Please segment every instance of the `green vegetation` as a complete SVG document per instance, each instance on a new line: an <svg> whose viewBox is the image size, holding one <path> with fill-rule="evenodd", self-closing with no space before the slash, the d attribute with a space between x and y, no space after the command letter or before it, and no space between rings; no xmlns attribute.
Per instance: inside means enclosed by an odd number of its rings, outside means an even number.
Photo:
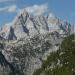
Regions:
<svg viewBox="0 0 75 75"><path fill-rule="evenodd" d="M75 42L73 40L73 35L66 37L63 41L58 50L55 52L50 53L50 54L47 58L47 60L42 60L43 62L40 69L36 70L33 74L34 75L75 75ZM32 57L36 57L36 52L39 56L40 53L40 55L42 54L51 47L51 43L50 40L43 41L45 40L38 38L40 37L35 37L34 39L32 38L26 43L17 47L15 47L14 46L13 51L11 55L12 57L13 55L13 61L14 59L13 66L15 68L14 71L11 70L9 66L9 65L5 66L1 66L0 64L0 75L27 75L27 74L26 72L29 66L29 64L31 64ZM0 48L2 49L3 47L2 43ZM33 46L37 47L34 49ZM39 45L40 43L41 47L37 45ZM58 44L55 45L58 46ZM37 40L38 39L40 40Z"/></svg>
<svg viewBox="0 0 75 75"><path fill-rule="evenodd" d="M74 39L73 35L66 37L63 41L58 51L57 49L57 52L52 52L47 58L47 60L44 60L42 65L40 69L36 70L33 74L34 75L75 75L75 42L72 40Z"/></svg>

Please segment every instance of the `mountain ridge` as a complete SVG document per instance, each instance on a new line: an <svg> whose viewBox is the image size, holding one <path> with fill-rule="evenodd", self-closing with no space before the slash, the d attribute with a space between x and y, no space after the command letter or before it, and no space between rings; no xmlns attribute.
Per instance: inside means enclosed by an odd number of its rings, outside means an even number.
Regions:
<svg viewBox="0 0 75 75"><path fill-rule="evenodd" d="M69 23L58 18L51 13L47 16L39 15L41 16L35 16L25 11L22 12L16 16L16 17L11 23L7 24L2 28L1 27L0 34L0 44L4 47L0 49L2 54L7 61L11 66L12 64L15 69L14 71L14 75L32 75L34 71L35 70L40 68L44 59L47 59L47 56L52 52L53 52L57 51L60 45L64 38L65 37L70 35L71 33L72 35L72 25ZM9 65L8 64L9 68L8 67L2 66L0 67L6 68L5 71L6 72L7 70L7 74L5 75L11 75L8 73L12 72L10 73L13 75L13 71L11 70Z"/></svg>
<svg viewBox="0 0 75 75"><path fill-rule="evenodd" d="M46 16L35 16L31 14L29 14L25 9L24 11L17 15L14 20L10 23L5 25L5 26L1 28L1 32L0 33L1 37L2 37L9 40L19 39L23 37L29 36L33 36L38 33L43 34L48 32L52 32L56 31L60 34L66 34L70 33L72 29L71 24L62 20L61 20L55 16L51 13L49 13L49 15L45 17ZM12 33L14 34L11 34L11 38L9 38L9 34ZM11 29L12 27L12 31Z"/></svg>

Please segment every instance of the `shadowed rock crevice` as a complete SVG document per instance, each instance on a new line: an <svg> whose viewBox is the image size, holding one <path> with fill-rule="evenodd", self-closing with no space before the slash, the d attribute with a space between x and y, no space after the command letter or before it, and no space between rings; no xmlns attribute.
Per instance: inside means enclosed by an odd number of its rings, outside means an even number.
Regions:
<svg viewBox="0 0 75 75"><path fill-rule="evenodd" d="M12 74L10 75L18 75L16 74L21 75L25 75L22 73L17 69L16 70L16 66L15 68L14 65L6 60L3 54L0 52L0 64L1 66L7 68L5 69L9 68L11 70L8 72ZM9 74L8 73L8 75L9 75Z"/></svg>
<svg viewBox="0 0 75 75"><path fill-rule="evenodd" d="M10 28L10 31L8 37L9 40L14 40L15 39L16 41L17 38L15 34L14 35L14 30L11 26Z"/></svg>

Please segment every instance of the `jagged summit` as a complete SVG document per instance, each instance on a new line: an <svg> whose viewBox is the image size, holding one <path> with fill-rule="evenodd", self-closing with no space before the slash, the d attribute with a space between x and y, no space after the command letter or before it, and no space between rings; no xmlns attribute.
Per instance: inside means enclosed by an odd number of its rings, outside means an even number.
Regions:
<svg viewBox="0 0 75 75"><path fill-rule="evenodd" d="M37 16L33 15L28 13L28 12L24 10L18 14L13 21L3 26L0 30L0 45L2 54L1 52L0 56L1 60L0 61L1 61L0 65L2 64L4 66L1 66L0 67L2 72L2 67L3 67L3 75L4 73L4 69L5 71L5 72L10 69L12 73L11 74L14 75L32 75L35 70L41 67L43 59L47 59L47 57L50 53L51 52L58 50L59 46L61 43L63 39L61 36L70 34L72 29L72 28L71 24L67 22L60 19L51 13L48 14L48 16L41 15ZM10 72L10 70L7 74L7 75L11 73ZM6 63L6 67L5 65ZM7 67L8 65L8 69ZM60 34L62 35L59 35ZM20 74L17 74L18 73Z"/></svg>
<svg viewBox="0 0 75 75"><path fill-rule="evenodd" d="M67 34L70 30L71 32L71 25L70 24L59 19L54 15L52 14L54 13L49 13L47 17L43 16L44 15L39 16L35 16L31 14L30 14L25 10L23 10L23 11L19 13L11 23L7 24L2 28L0 33L1 37L2 37L9 40L19 39L24 37L36 35L34 34L44 34L48 32L52 32L56 31L60 33L61 31L61 34ZM9 37L10 35L10 39Z"/></svg>

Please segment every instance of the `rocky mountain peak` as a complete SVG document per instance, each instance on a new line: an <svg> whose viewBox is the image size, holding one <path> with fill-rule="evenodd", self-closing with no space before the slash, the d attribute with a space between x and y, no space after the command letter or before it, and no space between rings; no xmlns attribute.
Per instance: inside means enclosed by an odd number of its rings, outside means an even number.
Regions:
<svg viewBox="0 0 75 75"><path fill-rule="evenodd" d="M67 32L65 31L70 31L71 29L71 25L68 23L63 21L56 17L53 13L49 13L47 17L46 17L43 15L37 16L30 14L24 9L24 10L19 13L11 23L5 25L2 29L0 33L0 35L4 36L2 37L6 39L6 36L9 40L12 39L13 41L12 37L13 38L17 37L15 38L18 39L25 37L32 36L36 34L44 34L49 32L53 32L56 31L60 33L60 32L65 34ZM10 35L11 38L9 39L9 33Z"/></svg>
<svg viewBox="0 0 75 75"><path fill-rule="evenodd" d="M48 15L48 18L56 18L56 17L51 11Z"/></svg>
<svg viewBox="0 0 75 75"><path fill-rule="evenodd" d="M2 44L0 45L4 47L1 48L2 53L0 53L0 58L2 63L0 63L1 64L3 65L3 63L5 68L5 64L8 65L11 70L13 74L12 75L32 75L35 70L41 67L43 59L47 59L48 53L49 55L51 51L52 52L58 50L59 46L61 43L63 39L64 35L66 35L67 37L68 33L69 35L72 29L71 24L65 21L61 20L55 16L51 13L46 17L44 15L36 16L33 15L28 13L26 10L24 10L18 14L12 22L5 25L0 30L0 40ZM4 67L3 71L5 69ZM7 67L6 68L7 70ZM15 74L14 73L15 71ZM18 73L20 74L17 74Z"/></svg>
<svg viewBox="0 0 75 75"><path fill-rule="evenodd" d="M27 11L25 10L22 11L17 15L13 21L13 25L15 25L20 21L21 22L22 20L24 24L25 23L27 18L29 17L29 15Z"/></svg>

